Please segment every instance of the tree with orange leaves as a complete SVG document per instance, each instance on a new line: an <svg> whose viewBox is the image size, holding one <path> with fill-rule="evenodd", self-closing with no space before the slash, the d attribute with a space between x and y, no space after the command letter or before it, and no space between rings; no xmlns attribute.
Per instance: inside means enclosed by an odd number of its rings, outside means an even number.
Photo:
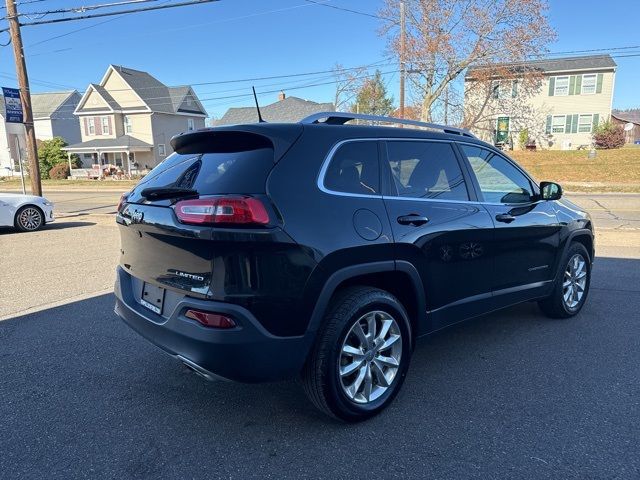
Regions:
<svg viewBox="0 0 640 480"><path fill-rule="evenodd" d="M523 62L528 59L545 53L547 45L555 38L555 32L549 24L546 14L548 9L547 0L404 0L406 16L406 33L403 57L410 73L408 77L411 87L421 99L421 120L431 121L434 110L445 93L456 96L446 89L462 89L460 78L467 68L476 65L487 66L493 64ZM386 22L381 33L388 36L390 49L399 57L401 48L399 23ZM401 0L386 0L386 4L379 16L385 18L399 18Z"/></svg>

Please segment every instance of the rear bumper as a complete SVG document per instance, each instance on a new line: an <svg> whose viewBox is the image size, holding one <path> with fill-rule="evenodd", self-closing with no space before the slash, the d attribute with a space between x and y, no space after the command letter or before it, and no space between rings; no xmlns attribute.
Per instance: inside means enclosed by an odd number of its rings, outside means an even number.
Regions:
<svg viewBox="0 0 640 480"><path fill-rule="evenodd" d="M185 296L172 307L172 311L161 317L141 305L136 299L131 275L118 266L115 287L116 302L115 312L132 328L145 338L192 368L202 375L211 379L219 377L230 380L244 382L254 382L279 380L291 377L300 372L311 344L311 337L276 337L266 331L249 311L237 305L197 299ZM231 316L239 326L233 329L226 330L207 328L183 315L189 307L219 313Z"/></svg>

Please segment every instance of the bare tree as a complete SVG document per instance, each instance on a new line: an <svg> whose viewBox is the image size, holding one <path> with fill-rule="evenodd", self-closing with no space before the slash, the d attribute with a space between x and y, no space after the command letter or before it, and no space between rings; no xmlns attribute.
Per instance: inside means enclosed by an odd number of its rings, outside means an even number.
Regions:
<svg viewBox="0 0 640 480"><path fill-rule="evenodd" d="M465 128L471 129L484 140L494 142L497 116L508 116L510 121L509 132L518 132L527 128L530 137L542 143L545 139L545 117L548 112L544 105L531 100L540 94L544 84L543 73L535 68L535 62L525 64L510 64L488 65L470 69L466 76L464 86L464 100L460 125Z"/></svg>
<svg viewBox="0 0 640 480"><path fill-rule="evenodd" d="M556 36L546 17L548 6L546 0L405 0L406 9L406 38L404 56L405 61L410 68L409 80L421 97L421 119L429 121L432 117L432 110L449 85L453 84L468 67L475 64L483 64L522 61L531 56L545 52L547 44ZM397 24L387 21L380 32L388 37L390 49L399 56L401 42ZM386 0L386 5L380 13L381 17L398 18L401 0ZM448 95L455 94L450 89Z"/></svg>
<svg viewBox="0 0 640 480"><path fill-rule="evenodd" d="M342 111L348 108L362 87L367 75L367 69L364 67L353 69L346 69L340 64L336 64L333 70L333 75L336 81L335 86L334 106L336 111Z"/></svg>

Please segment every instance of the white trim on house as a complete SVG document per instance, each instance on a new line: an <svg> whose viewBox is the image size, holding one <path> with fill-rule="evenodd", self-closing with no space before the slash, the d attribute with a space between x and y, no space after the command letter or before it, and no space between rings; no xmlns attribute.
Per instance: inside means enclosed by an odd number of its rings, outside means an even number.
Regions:
<svg viewBox="0 0 640 480"><path fill-rule="evenodd" d="M593 114L579 114L578 117L577 133L591 133L593 129ZM588 122L583 122L583 118L588 118ZM582 129L580 128L585 127L586 124L587 128L588 129Z"/></svg>
<svg viewBox="0 0 640 480"><path fill-rule="evenodd" d="M581 84L580 95L589 95L596 94L597 88L597 80L598 76L597 72L592 74L582 74L581 77ZM586 92L585 89L586 82L587 77L591 78L592 76L593 80L593 84L588 87L592 87L592 91Z"/></svg>
<svg viewBox="0 0 640 480"><path fill-rule="evenodd" d="M94 91L106 103L108 108L107 112L112 113L116 111L111 107L107 101L95 88L91 83L83 95L81 99L73 113L75 115L81 114L81 109L84 108L84 105L88 98L90 91ZM90 113L96 113L95 111Z"/></svg>
<svg viewBox="0 0 640 480"><path fill-rule="evenodd" d="M551 128L551 133L565 133L566 125L566 115L553 115L552 117ZM556 122L556 118L561 120L561 124L558 122Z"/></svg>
<svg viewBox="0 0 640 480"><path fill-rule="evenodd" d="M125 84L129 86L129 88L146 108L145 112L150 112L153 110L149 106L138 94L130 85L126 80L111 63L100 84L103 87L108 77L110 72L116 72Z"/></svg>
<svg viewBox="0 0 640 480"><path fill-rule="evenodd" d="M570 76L566 75L560 76L554 76L554 92L553 96L569 96L570 80ZM560 80L566 80L566 85L560 87L564 93L559 92L559 86Z"/></svg>

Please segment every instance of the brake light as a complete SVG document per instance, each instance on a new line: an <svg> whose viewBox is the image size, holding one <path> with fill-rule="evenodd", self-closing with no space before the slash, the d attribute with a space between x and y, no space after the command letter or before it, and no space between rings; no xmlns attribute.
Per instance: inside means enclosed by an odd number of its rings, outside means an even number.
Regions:
<svg viewBox="0 0 640 480"><path fill-rule="evenodd" d="M217 313L212 313L189 309L185 314L186 317L195 320L204 326L214 328L228 329L236 326L236 323L230 318L224 315Z"/></svg>
<svg viewBox="0 0 640 480"><path fill-rule="evenodd" d="M264 225L269 223L269 216L264 206L260 200L250 197L218 197L216 198L185 200L177 202L173 208L178 218L182 223L199 225L204 224L260 224Z"/></svg>
<svg viewBox="0 0 640 480"><path fill-rule="evenodd" d="M117 207L117 211L120 212L122 207L123 207L127 200L129 195L129 192L126 192L122 194L119 200Z"/></svg>

